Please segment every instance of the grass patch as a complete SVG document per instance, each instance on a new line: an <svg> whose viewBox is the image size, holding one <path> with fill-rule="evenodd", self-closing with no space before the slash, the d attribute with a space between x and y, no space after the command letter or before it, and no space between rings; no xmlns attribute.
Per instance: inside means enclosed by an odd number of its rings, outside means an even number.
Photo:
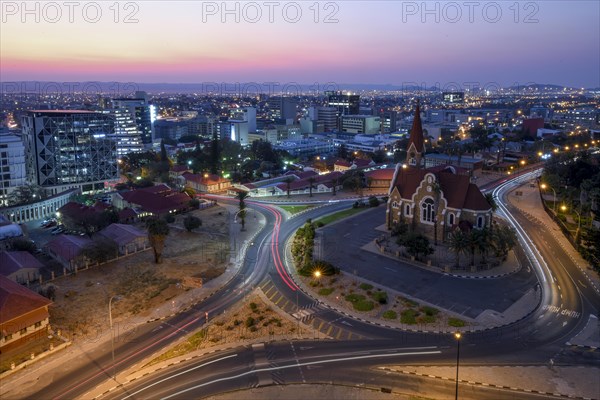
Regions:
<svg viewBox="0 0 600 400"><path fill-rule="evenodd" d="M160 362L176 357L186 354L199 348L200 344L202 344L206 337L207 331L206 328L197 332L191 336L184 342L176 346L152 360L147 366L153 365Z"/></svg>
<svg viewBox="0 0 600 400"><path fill-rule="evenodd" d="M281 205L279 207L292 214L292 215L313 207L315 207L312 205Z"/></svg>
<svg viewBox="0 0 600 400"><path fill-rule="evenodd" d="M452 317L448 319L448 325L454 327L463 327L467 324L466 323L465 321L458 318L454 318Z"/></svg>
<svg viewBox="0 0 600 400"><path fill-rule="evenodd" d="M369 300L358 300L360 301L353 302L353 308L357 311L371 311L374 307L374 302Z"/></svg>
<svg viewBox="0 0 600 400"><path fill-rule="evenodd" d="M436 319L435 316L425 314L423 315L419 315L416 319L417 323L423 324L434 323Z"/></svg>
<svg viewBox="0 0 600 400"><path fill-rule="evenodd" d="M334 213L321 218L315 221L315 223L321 222L324 225L330 224L336 221L353 215L359 213L368 209L369 208L352 208L345 210Z"/></svg>
<svg viewBox="0 0 600 400"><path fill-rule="evenodd" d="M362 283L358 286L362 289L365 290L370 290L374 287L373 286L367 283Z"/></svg>
<svg viewBox="0 0 600 400"><path fill-rule="evenodd" d="M321 288L318 292L319 296L320 295L326 296L331 294L334 290L334 288Z"/></svg>
<svg viewBox="0 0 600 400"><path fill-rule="evenodd" d="M384 312L382 316L383 316L384 319L392 320L397 318L397 314L395 311L391 310L388 310Z"/></svg>
<svg viewBox="0 0 600 400"><path fill-rule="evenodd" d="M354 303L360 301L362 301L366 299L367 298L363 295L352 293L345 296L345 300Z"/></svg>
<svg viewBox="0 0 600 400"><path fill-rule="evenodd" d="M408 309L401 312L401 317L400 319L401 323L412 325L417 323L416 317L419 315L419 312L415 310L411 309Z"/></svg>

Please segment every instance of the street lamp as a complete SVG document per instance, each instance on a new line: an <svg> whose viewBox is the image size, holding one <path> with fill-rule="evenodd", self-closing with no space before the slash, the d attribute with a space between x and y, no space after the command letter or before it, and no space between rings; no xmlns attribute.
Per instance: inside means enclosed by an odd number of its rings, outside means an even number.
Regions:
<svg viewBox="0 0 600 400"><path fill-rule="evenodd" d="M554 197L553 200L554 205L553 210L554 208L554 212L556 215L556 192L553 188L548 185L544 183L543 183L540 185L541 189L545 190L546 188L550 188L553 192Z"/></svg>
<svg viewBox="0 0 600 400"><path fill-rule="evenodd" d="M459 365L460 345L460 341L462 336L460 332L455 332L454 335L455 340L456 338L457 344L457 348L456 369L455 390L455 400L459 399L458 398L458 391Z"/></svg>

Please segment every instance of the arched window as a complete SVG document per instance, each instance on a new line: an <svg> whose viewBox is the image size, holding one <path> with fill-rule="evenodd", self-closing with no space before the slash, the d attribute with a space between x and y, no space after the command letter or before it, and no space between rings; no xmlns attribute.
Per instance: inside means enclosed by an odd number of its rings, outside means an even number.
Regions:
<svg viewBox="0 0 600 400"><path fill-rule="evenodd" d="M451 226L453 226L455 222L455 215L453 213L449 213L448 218L448 224Z"/></svg>
<svg viewBox="0 0 600 400"><path fill-rule="evenodd" d="M405 214L406 216L410 216L410 206L408 203L405 207Z"/></svg>
<svg viewBox="0 0 600 400"><path fill-rule="evenodd" d="M395 201L392 202L392 207L394 208L398 208L398 203Z"/></svg>
<svg viewBox="0 0 600 400"><path fill-rule="evenodd" d="M428 198L421 204L422 209L421 216L421 221L424 222L433 222L434 220L434 202L432 199Z"/></svg>
<svg viewBox="0 0 600 400"><path fill-rule="evenodd" d="M483 229L484 221L484 217L482 216L478 216L477 219L477 228L481 229L482 227Z"/></svg>

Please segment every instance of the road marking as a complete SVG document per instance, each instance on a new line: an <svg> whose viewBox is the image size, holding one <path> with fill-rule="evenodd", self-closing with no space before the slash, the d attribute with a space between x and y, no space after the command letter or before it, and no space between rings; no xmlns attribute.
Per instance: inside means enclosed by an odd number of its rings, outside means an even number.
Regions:
<svg viewBox="0 0 600 400"><path fill-rule="evenodd" d="M352 326L353 325L348 322L344 320L340 321L342 324L352 327Z"/></svg>
<svg viewBox="0 0 600 400"><path fill-rule="evenodd" d="M578 281L582 287L587 288L587 287L584 283L579 280Z"/></svg>
<svg viewBox="0 0 600 400"><path fill-rule="evenodd" d="M297 362L291 365L277 366L273 366L244 372L237 375L217 379L207 382L185 389L162 398L162 400L167 400L174 397L177 397L183 394L215 383L233 380L260 372L266 372L299 367L313 365L350 361L362 359L367 359L383 357L391 357L409 355L426 355L439 354L442 352L438 350L434 351L410 352L406 353L384 354L368 355L335 359L321 360L301 363Z"/></svg>
<svg viewBox="0 0 600 400"><path fill-rule="evenodd" d="M276 292L276 290L274 286L271 286L265 293L264 291L265 296L268 296L269 292L271 292L271 290L275 289Z"/></svg>
<svg viewBox="0 0 600 400"><path fill-rule="evenodd" d="M336 339L339 340L340 340L341 336L341 335L343 331L340 327L339 330L339 331L337 335L336 334Z"/></svg>
<svg viewBox="0 0 600 400"><path fill-rule="evenodd" d="M143 388L122 398L122 400L125 400L136 395L137 394L147 389L157 385L166 381L197 369L229 358L237 357L237 354L233 354L228 356L227 356L214 360L205 363L191 368L158 381Z"/></svg>
<svg viewBox="0 0 600 400"><path fill-rule="evenodd" d="M279 294L279 293L278 291L274 291L272 295L267 298L271 301L275 295Z"/></svg>
<svg viewBox="0 0 600 400"><path fill-rule="evenodd" d="M329 328L326 333L327 336L330 336L330 334L333 329L333 325L330 325Z"/></svg>
<svg viewBox="0 0 600 400"><path fill-rule="evenodd" d="M325 323L325 321L321 320L321 324L320 322L318 329L317 327L317 330L320 331L322 327Z"/></svg>
<svg viewBox="0 0 600 400"><path fill-rule="evenodd" d="M285 308L288 304L289 303L289 299L286 299L286 302L281 306L280 307L280 308L285 309Z"/></svg>

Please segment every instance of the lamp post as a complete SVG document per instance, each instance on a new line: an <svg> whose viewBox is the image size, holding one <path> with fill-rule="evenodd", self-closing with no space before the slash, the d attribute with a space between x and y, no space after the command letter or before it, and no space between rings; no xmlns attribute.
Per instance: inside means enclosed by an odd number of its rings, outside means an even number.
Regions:
<svg viewBox="0 0 600 400"><path fill-rule="evenodd" d="M546 188L550 188L553 192L554 197L553 200L554 207L553 207L555 215L556 213L556 192L553 188L548 185L544 183L543 182L540 186L544 191Z"/></svg>
<svg viewBox="0 0 600 400"><path fill-rule="evenodd" d="M462 336L460 332L456 332L455 331L454 336L457 342L457 348L456 369L455 390L455 400L459 399L458 398L458 390L459 366L460 346L460 341Z"/></svg>
<svg viewBox="0 0 600 400"><path fill-rule="evenodd" d="M300 315L299 310L300 312L299 305L299 290L300 289L296 288L296 301L297 319L297 334L299 337L300 327Z"/></svg>

